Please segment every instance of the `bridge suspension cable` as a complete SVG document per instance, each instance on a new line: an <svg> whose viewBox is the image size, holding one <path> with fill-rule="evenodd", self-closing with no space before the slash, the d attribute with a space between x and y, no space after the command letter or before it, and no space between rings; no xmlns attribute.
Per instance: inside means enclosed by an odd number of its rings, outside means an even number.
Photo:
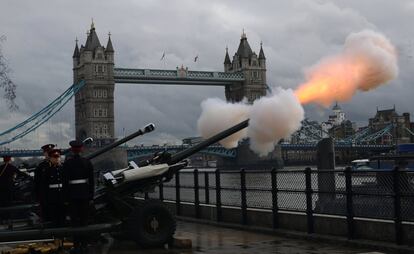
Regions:
<svg viewBox="0 0 414 254"><path fill-rule="evenodd" d="M394 125L390 124L388 125L382 129L369 135L365 137L360 140L362 142L373 142L377 140L379 138L387 134L390 135L392 134L390 133Z"/></svg>
<svg viewBox="0 0 414 254"><path fill-rule="evenodd" d="M79 83L71 85L70 87L54 100L45 107L28 118L22 122L13 127L6 130L0 133L0 138L6 136L4 135L16 132L18 133L13 136L8 138L4 140L0 141L0 145L8 144L21 138L34 131L46 122L64 107L77 92L85 85L85 81L81 80Z"/></svg>
<svg viewBox="0 0 414 254"><path fill-rule="evenodd" d="M342 139L336 139L335 142L337 144L362 144L366 143L375 142L379 138L386 135L391 135L391 131L394 125L390 124L379 130L375 131L368 127L362 130L361 130L350 136ZM296 142L300 144L311 144L316 143L321 140L324 134L331 137L331 134L322 130L322 128L315 123L308 121L306 118L302 123L302 127L294 134L297 139ZM407 129L407 130L412 136L414 134L411 130Z"/></svg>

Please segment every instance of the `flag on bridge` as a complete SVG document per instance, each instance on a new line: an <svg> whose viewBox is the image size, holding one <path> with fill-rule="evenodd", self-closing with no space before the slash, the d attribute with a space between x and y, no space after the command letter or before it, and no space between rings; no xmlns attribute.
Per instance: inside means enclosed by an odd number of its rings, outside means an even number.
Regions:
<svg viewBox="0 0 414 254"><path fill-rule="evenodd" d="M198 55L194 58L194 62L197 62L198 58Z"/></svg>
<svg viewBox="0 0 414 254"><path fill-rule="evenodd" d="M162 56L160 60L161 62L165 57L165 51L164 51Z"/></svg>

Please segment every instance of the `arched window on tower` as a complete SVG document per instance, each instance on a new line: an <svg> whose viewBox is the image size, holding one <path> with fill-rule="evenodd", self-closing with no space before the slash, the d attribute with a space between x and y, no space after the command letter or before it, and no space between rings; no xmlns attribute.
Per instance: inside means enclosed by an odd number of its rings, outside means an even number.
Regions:
<svg viewBox="0 0 414 254"><path fill-rule="evenodd" d="M103 74L104 72L104 66L101 64L96 64L95 67L95 73L99 74Z"/></svg>
<svg viewBox="0 0 414 254"><path fill-rule="evenodd" d="M96 138L100 137L99 134L99 124L95 124L94 129L94 133L95 137L98 137Z"/></svg>
<svg viewBox="0 0 414 254"><path fill-rule="evenodd" d="M107 124L103 124L103 128L102 126L103 132L103 136L106 137L108 136L108 125Z"/></svg>
<svg viewBox="0 0 414 254"><path fill-rule="evenodd" d="M257 80L259 76L258 75L258 71L253 71L252 79Z"/></svg>

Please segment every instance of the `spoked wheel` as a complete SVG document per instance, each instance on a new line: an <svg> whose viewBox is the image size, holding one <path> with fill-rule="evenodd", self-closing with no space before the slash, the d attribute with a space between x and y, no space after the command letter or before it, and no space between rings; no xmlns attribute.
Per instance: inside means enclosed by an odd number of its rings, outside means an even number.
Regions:
<svg viewBox="0 0 414 254"><path fill-rule="evenodd" d="M176 229L176 222L174 217L166 206L161 201L155 200L148 200L136 207L136 208L125 223L126 223L127 232L131 238L137 242L140 246L148 248L162 246L171 241Z"/></svg>

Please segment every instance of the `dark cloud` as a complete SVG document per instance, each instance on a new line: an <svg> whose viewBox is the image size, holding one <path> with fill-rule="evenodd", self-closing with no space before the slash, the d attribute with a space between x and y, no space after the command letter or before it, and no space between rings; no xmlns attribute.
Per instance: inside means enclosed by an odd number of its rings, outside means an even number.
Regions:
<svg viewBox="0 0 414 254"><path fill-rule="evenodd" d="M84 43L86 32L93 16L101 43L106 44L107 32L111 31L116 57L116 66L123 67L174 69L182 64L190 69L207 70L223 70L224 50L227 44L232 55L237 48L241 31L245 27L252 50L259 52L259 42L263 41L267 62L268 83L273 86L296 87L303 79L303 71L322 57L340 51L347 34L365 29L371 29L384 33L397 47L400 53L400 76L389 84L372 92L359 94L351 101L342 105L348 116L362 125L374 114L377 106L381 108L396 106L399 112L412 112L414 94L411 85L414 49L410 26L414 13L414 4L410 1L368 0L364 1L357 0L317 1L304 0L284 1L192 1L188 0L166 1L62 1L24 1L3 0L0 21L0 33L9 37L3 46L3 51L7 56L14 71L12 75L18 85L18 101L21 112L9 113L1 101L0 116L0 130L9 127L40 109L66 89L72 83L72 53L76 36ZM116 120L117 136L123 136L123 129L130 132L148 122L155 122L158 126L157 131L142 140L146 142L173 142L184 137L196 135L196 121L200 112L200 102L207 97L224 97L224 89L216 87L137 85L118 84L116 88ZM63 145L74 133L73 123L74 113L72 102L51 123L14 146L36 146L44 140L52 140ZM318 120L326 119L330 111L314 106L308 106L305 111L308 117ZM165 50L167 60L160 62L160 57ZM193 63L195 55L199 55L199 62Z"/></svg>

